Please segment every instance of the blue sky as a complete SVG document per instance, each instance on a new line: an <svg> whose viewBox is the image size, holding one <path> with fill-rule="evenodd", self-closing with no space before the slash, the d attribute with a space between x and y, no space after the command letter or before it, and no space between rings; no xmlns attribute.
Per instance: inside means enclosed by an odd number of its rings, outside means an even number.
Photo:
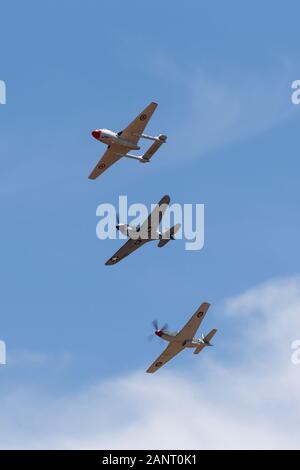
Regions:
<svg viewBox="0 0 300 470"><path fill-rule="evenodd" d="M7 344L8 364L0 369L2 388L8 391L35 388L38 395L56 397L85 390L98 382L137 373L141 381L147 380L142 373L163 348L159 341L147 342L152 320L167 321L173 329L179 328L204 300L213 304L203 327L204 332L215 326L219 329L214 348L204 352L211 359L196 357L199 374L211 380L210 359L225 368L232 368L231 334L243 335L253 324L225 314L224 301L274 278L293 278L299 271L299 139L300 107L291 104L291 82L300 78L298 36L300 7L293 1L280 5L273 2L190 2L186 5L172 1L146 3L135 1L66 1L41 2L2 2L0 39L2 45L0 77L7 85L7 104L0 107L0 148L2 164L0 192L1 216L1 321L0 336ZM171 242L162 251L150 244L115 267L108 268L103 263L120 245L120 241L101 241L96 238L96 206L103 202L117 203L119 195L128 195L129 202L153 203L168 193L174 203L205 203L205 245L202 251L185 251L183 241ZM95 182L86 177L105 148L89 136L92 129L104 127L120 130L153 99L160 104L147 130L168 134L168 142L153 159L151 165L140 165L131 160L121 161ZM185 352L166 367L178 378L195 372L195 357ZM295 326L291 323L287 334L291 336Z"/></svg>

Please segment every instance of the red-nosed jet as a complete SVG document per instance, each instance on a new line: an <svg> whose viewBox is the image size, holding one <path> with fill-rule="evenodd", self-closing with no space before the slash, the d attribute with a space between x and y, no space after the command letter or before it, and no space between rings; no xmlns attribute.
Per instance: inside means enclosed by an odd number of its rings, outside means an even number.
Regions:
<svg viewBox="0 0 300 470"><path fill-rule="evenodd" d="M147 163L162 144L166 142L167 136L160 134L159 136L155 137L144 134L144 130L156 108L157 104L152 102L123 130L119 132L115 132L111 130L103 129L96 129L91 132L92 136L97 140L107 145L108 147L106 151L97 164L89 176L89 179L95 179L121 158L125 157L137 160L142 163ZM138 143L141 138L150 140L154 142L143 155L135 155L127 152L141 149Z"/></svg>

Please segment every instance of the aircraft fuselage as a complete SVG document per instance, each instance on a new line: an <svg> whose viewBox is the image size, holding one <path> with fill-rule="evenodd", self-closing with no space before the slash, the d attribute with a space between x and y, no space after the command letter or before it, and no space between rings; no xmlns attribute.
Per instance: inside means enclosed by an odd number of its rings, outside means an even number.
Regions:
<svg viewBox="0 0 300 470"><path fill-rule="evenodd" d="M107 145L117 144L122 146L126 148L128 150L139 150L140 148L139 146L128 140L124 139L117 133L113 131L106 129L97 129L93 131L92 130L91 134L95 139Z"/></svg>
<svg viewBox="0 0 300 470"><path fill-rule="evenodd" d="M152 234L151 229L146 232L147 233L141 231L135 227L131 226L127 224L118 224L116 227L122 234L127 236L132 239L135 240L140 243L142 241L144 242L154 240L158 240L163 234L159 231L154 231Z"/></svg>
<svg viewBox="0 0 300 470"><path fill-rule="evenodd" d="M156 335L169 342L178 341L179 341L179 339L175 337L177 336L178 332L170 332L166 330L162 331L159 330L155 332ZM205 343L202 338L195 338L191 339L182 340L181 338L180 341L185 347L190 348L196 348Z"/></svg>

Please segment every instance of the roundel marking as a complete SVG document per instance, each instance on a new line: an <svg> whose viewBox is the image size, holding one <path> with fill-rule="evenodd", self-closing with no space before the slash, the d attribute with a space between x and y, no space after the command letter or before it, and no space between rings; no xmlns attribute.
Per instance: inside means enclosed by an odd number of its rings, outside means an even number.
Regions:
<svg viewBox="0 0 300 470"><path fill-rule="evenodd" d="M103 169L107 166L103 163L99 164L101 165L98 165L99 170L100 169Z"/></svg>
<svg viewBox="0 0 300 470"><path fill-rule="evenodd" d="M160 361L155 364L156 367L160 367L163 363Z"/></svg>
<svg viewBox="0 0 300 470"><path fill-rule="evenodd" d="M203 312L199 312L197 315L198 318L201 318L203 316Z"/></svg>
<svg viewBox="0 0 300 470"><path fill-rule="evenodd" d="M143 121L147 118L147 114L143 114L140 116L140 120Z"/></svg>

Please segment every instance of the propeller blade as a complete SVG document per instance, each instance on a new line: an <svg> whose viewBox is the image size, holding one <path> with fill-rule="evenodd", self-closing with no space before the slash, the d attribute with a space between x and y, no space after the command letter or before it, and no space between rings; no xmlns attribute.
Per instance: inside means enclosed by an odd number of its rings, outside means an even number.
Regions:
<svg viewBox="0 0 300 470"><path fill-rule="evenodd" d="M152 324L156 331L157 329L158 331L158 324L157 320L153 320L152 323Z"/></svg>
<svg viewBox="0 0 300 470"><path fill-rule="evenodd" d="M163 331L167 329L168 329L168 325L166 322L160 330Z"/></svg>

